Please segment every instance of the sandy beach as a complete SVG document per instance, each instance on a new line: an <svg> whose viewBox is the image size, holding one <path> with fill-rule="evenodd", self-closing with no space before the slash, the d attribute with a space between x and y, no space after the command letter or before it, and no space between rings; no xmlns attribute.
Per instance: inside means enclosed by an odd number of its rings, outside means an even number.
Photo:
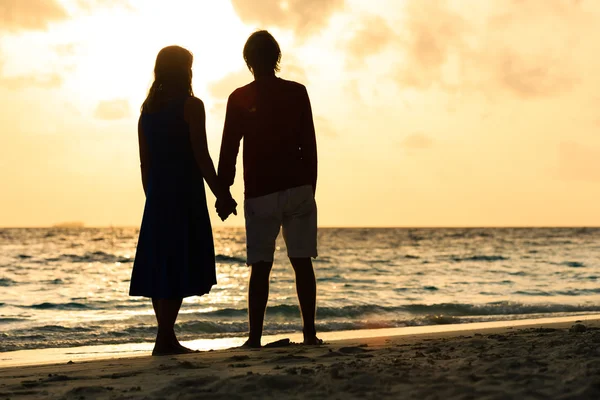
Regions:
<svg viewBox="0 0 600 400"><path fill-rule="evenodd" d="M307 347L299 345L251 350L235 348L174 357L136 357L7 368L0 369L0 399L208 399L287 398L336 399L365 398L476 399L595 399L600 397L600 318L587 318L580 321L541 323L532 322L528 325L500 327L333 341L321 347Z"/></svg>

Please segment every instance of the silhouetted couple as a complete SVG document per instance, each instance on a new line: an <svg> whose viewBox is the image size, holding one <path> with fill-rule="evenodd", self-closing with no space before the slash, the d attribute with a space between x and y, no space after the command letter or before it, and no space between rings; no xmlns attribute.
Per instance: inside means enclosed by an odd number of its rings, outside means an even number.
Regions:
<svg viewBox="0 0 600 400"><path fill-rule="evenodd" d="M208 150L203 102L192 94L192 53L178 46L166 47L159 52L154 71L155 79L142 106L138 127L142 180L146 201L131 281L130 295L151 297L158 324L158 330L153 355L179 354L193 351L179 344L174 332L174 325L184 297L207 294L216 282L214 245L204 186L204 180L215 196L217 213L224 220L236 212L237 204L229 192L236 173L235 166L241 140L244 139L243 157L245 192L244 206L247 244L247 263L251 268L248 298L249 322L249 337L244 346L260 348L276 239L281 228L296 277L296 284L303 321L304 344L320 344L315 327L316 286L311 257L317 257L317 211L314 197L317 177L316 139L309 97L303 85L276 77L281 57L279 45L267 31L259 31L249 36L242 54L255 81L234 91L228 100L217 176Z"/></svg>

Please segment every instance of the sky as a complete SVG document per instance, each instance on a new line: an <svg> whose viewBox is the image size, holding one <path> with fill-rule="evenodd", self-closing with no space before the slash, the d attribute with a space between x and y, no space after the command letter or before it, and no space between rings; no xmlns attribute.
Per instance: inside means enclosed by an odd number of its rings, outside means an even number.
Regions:
<svg viewBox="0 0 600 400"><path fill-rule="evenodd" d="M283 54L280 77L305 83L311 98L317 133L319 157L318 205L320 226L600 226L600 43L600 2L593 0L209 0L0 0L0 227L45 226L78 220L88 226L138 226L145 202L140 178L136 128L140 107L150 86L156 53L164 46L178 44L194 52L194 93L206 103L209 146L213 160L217 163L227 96L235 89L252 81L241 56L246 38L257 29L268 29L279 41ZM212 211L213 226L244 226L242 213L223 224ZM242 205L243 187L240 165L232 194ZM215 197L208 195L210 207Z"/></svg>

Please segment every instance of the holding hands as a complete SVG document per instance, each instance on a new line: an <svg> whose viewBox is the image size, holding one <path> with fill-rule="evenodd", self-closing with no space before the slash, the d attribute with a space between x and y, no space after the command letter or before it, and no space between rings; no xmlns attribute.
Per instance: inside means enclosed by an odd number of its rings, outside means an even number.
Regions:
<svg viewBox="0 0 600 400"><path fill-rule="evenodd" d="M232 197L228 190L225 195L217 199L215 206L218 214L222 221L224 221L232 214L237 215L237 203Z"/></svg>

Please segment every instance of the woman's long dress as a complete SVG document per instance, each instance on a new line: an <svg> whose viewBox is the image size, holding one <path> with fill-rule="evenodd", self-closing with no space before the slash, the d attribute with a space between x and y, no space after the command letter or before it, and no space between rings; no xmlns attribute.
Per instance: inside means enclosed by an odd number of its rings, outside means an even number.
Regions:
<svg viewBox="0 0 600 400"><path fill-rule="evenodd" d="M160 111L153 113L143 113L141 117L142 130L146 145L147 153L145 158L149 160L145 206L130 285L130 295L164 299L173 299L206 294L216 282L214 245L206 198L203 178L195 160L191 145L188 125L184 119L184 105L186 98L169 101Z"/></svg>

